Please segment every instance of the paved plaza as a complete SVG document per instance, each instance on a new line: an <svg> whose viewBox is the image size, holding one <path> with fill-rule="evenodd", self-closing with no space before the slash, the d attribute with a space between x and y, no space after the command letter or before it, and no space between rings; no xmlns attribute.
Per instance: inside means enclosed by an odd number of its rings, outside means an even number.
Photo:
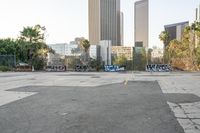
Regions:
<svg viewBox="0 0 200 133"><path fill-rule="evenodd" d="M124 73L80 73L68 72L62 73L54 72L50 73L40 72L32 73L0 73L0 132L5 133L200 133L200 73L185 73L181 72L163 73L134 72Z"/></svg>

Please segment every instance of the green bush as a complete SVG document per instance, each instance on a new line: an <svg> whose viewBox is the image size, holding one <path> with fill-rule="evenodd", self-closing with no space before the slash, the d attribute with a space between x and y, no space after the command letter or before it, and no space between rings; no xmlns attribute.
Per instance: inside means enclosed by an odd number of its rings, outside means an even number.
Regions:
<svg viewBox="0 0 200 133"><path fill-rule="evenodd" d="M11 71L13 70L9 67L5 66L0 66L0 71L4 72Z"/></svg>

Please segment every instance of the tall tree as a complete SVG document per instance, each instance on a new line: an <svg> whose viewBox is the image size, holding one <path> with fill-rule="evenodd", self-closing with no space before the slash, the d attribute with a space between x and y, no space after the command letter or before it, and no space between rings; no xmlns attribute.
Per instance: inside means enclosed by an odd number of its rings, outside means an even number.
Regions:
<svg viewBox="0 0 200 133"><path fill-rule="evenodd" d="M51 48L46 45L45 40L45 27L43 27L39 25L37 25L30 27L31 26L25 27L22 29L24 30L19 33L21 33L21 37L20 35L19 39L13 39L7 38L9 39L0 39L0 55L15 55L17 63L22 62L29 63L29 64L34 66L37 69L41 69L46 65L46 61L47 53L54 53L54 52Z"/></svg>
<svg viewBox="0 0 200 133"><path fill-rule="evenodd" d="M125 55L124 55L114 58L113 64L116 65L122 65L126 66L127 61L127 57L126 59Z"/></svg>
<svg viewBox="0 0 200 133"><path fill-rule="evenodd" d="M162 42L163 41L165 47L168 45L170 36L168 32L166 31L162 31L159 36L159 38Z"/></svg>
<svg viewBox="0 0 200 133"><path fill-rule="evenodd" d="M29 63L35 67L37 69L43 69L43 66L47 65L45 64L47 55L47 53L54 53L54 52L50 47L46 45L45 40L45 34L46 28L39 25L36 25L31 27L30 26L26 27L24 27L22 31L19 33L21 33L20 40L26 43L27 53Z"/></svg>
<svg viewBox="0 0 200 133"><path fill-rule="evenodd" d="M170 41L168 46L165 49L165 57L168 56L169 62L170 60L174 63L172 64L184 64L186 69L184 70L198 70L198 66L200 65L200 49L200 24L199 22L195 22L190 25L185 27L182 35L182 39L179 41L175 39L175 40ZM160 39L165 37L162 36L164 35L160 35ZM181 66L179 66L183 68L185 67Z"/></svg>
<svg viewBox="0 0 200 133"><path fill-rule="evenodd" d="M19 33L21 33L21 37L20 38L25 41L32 43L34 43L43 42L44 40L44 34L46 30L46 28L39 25L37 25L30 27L31 26L25 27L24 27L22 31Z"/></svg>
<svg viewBox="0 0 200 133"><path fill-rule="evenodd" d="M90 42L89 41L85 39L86 40L81 41L81 44L84 49L85 52L89 52L88 51L90 47Z"/></svg>
<svg viewBox="0 0 200 133"><path fill-rule="evenodd" d="M81 46L83 49L83 53L82 51L81 58L80 59L83 65L88 65L90 61L89 50L90 46L90 42L89 41L85 39L86 40L82 40L81 42Z"/></svg>
<svg viewBox="0 0 200 133"><path fill-rule="evenodd" d="M182 43L179 41L175 39L171 41L170 41L168 49L169 54L170 58L180 58L184 56L183 54L182 47Z"/></svg>

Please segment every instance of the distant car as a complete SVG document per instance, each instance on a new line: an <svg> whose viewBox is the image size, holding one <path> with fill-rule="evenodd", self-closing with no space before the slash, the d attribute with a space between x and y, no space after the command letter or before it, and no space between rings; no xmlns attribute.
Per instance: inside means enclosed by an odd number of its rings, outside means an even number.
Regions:
<svg viewBox="0 0 200 133"><path fill-rule="evenodd" d="M17 66L29 66L29 64L23 62L21 62L17 64L19 65Z"/></svg>
<svg viewBox="0 0 200 133"><path fill-rule="evenodd" d="M18 63L16 67L15 71L20 72L32 72L32 66L26 63L20 62L22 63Z"/></svg>

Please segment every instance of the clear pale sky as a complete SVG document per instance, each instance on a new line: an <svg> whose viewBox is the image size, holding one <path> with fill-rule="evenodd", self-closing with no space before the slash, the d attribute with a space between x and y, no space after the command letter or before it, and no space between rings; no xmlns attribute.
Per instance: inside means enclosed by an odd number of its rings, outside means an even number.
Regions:
<svg viewBox="0 0 200 133"><path fill-rule="evenodd" d="M88 38L88 5L87 0L0 0L0 38L4 38L11 37L15 38L19 35L19 31L21 31L24 26L31 26L37 24L39 24L46 27L48 35L47 39L47 43L60 43L72 41L76 37L84 37ZM150 0L150 40L150 47L155 46L161 46L162 43L159 41L158 36L161 31L165 29L162 27L166 24L170 24L189 20L191 23L195 18L195 8L199 6L200 0ZM124 13L124 17L125 45L129 46L133 45L134 37L133 32L134 34L134 20L133 22L134 14L134 2L137 0L121 0L121 9Z"/></svg>

